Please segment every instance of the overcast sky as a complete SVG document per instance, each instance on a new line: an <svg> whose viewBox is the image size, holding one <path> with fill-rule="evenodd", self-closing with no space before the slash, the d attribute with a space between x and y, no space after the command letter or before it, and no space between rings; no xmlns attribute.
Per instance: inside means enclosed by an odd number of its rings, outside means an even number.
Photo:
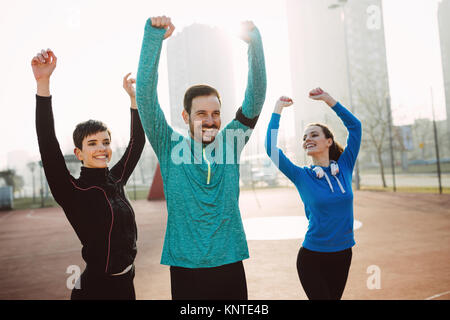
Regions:
<svg viewBox="0 0 450 320"><path fill-rule="evenodd" d="M34 122L35 116L35 82L30 65L31 58L42 48L52 48L58 58L58 65L52 77L51 84L57 135L64 153L73 150L71 135L76 124L89 118L103 120L113 132L113 147L125 145L129 138L129 99L122 87L122 77L129 71L135 78L145 22L148 17L164 14L171 17L176 27L175 33L195 22L219 26L231 34L236 33L242 20L253 20L261 31L265 52L268 82L266 104L260 119L266 124L272 111L274 103L279 96L291 94L288 41L285 2L264 0L230 0L224 1L190 0L140 1L134 0L120 1L62 1L52 0L32 1L21 0L4 2L0 14L0 40L2 44L0 54L0 170L7 168L6 153L24 149L34 160L39 158ZM383 5L390 86L395 119L398 124L408 123L415 117L425 117L430 115L430 87L433 87L436 113L440 119L445 118L444 96L435 0L384 0ZM234 42L236 86L236 102L243 99L246 81L247 64L245 43L236 38ZM167 63L163 46L158 91L161 105L165 111L169 105L168 90Z"/></svg>

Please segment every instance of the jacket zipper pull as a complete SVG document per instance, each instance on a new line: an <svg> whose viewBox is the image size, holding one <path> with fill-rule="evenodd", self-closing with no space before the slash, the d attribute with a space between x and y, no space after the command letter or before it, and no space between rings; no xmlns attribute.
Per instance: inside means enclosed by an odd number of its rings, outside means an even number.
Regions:
<svg viewBox="0 0 450 320"><path fill-rule="evenodd" d="M209 186L210 182L210 177L211 171L210 162L207 160L205 152L205 148L203 148L203 157L206 162L208 166L208 170L207 183Z"/></svg>

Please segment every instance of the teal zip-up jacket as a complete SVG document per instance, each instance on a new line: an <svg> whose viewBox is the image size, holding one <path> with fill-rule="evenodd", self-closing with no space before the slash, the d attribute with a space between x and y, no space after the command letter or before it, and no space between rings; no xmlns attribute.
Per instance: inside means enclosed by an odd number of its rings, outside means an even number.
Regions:
<svg viewBox="0 0 450 320"><path fill-rule="evenodd" d="M158 66L165 30L151 26L151 19L147 19L145 28L137 76L136 95L139 113L146 135L158 158L163 179L168 214L167 225L161 263L165 265L193 268L214 267L247 259L249 255L247 243L239 208L239 160L241 152L251 133L252 120L256 120L260 113L264 104L266 89L266 74L262 41L257 27L251 31L248 52L248 63L249 69L247 86L243 103L237 114L237 119L232 120L216 137L214 142L206 146L176 132L168 124L157 99Z"/></svg>

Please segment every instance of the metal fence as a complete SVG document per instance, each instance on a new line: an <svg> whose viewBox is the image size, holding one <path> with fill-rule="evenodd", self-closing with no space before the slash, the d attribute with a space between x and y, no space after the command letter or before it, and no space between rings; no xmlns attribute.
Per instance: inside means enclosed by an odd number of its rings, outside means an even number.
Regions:
<svg viewBox="0 0 450 320"><path fill-rule="evenodd" d="M13 188L10 186L6 186L4 187L0 187L0 210L9 210L13 208Z"/></svg>

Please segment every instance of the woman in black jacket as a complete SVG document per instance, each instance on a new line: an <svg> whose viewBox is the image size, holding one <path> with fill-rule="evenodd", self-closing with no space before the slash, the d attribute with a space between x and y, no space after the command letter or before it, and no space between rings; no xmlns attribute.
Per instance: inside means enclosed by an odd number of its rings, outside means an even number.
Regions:
<svg viewBox="0 0 450 320"><path fill-rule="evenodd" d="M87 266L72 292L71 299L135 299L134 283L134 261L136 254L137 229L133 210L124 192L124 186L138 162L145 143L145 137L138 114L133 84L136 80L128 78L130 74L125 75L123 85L131 100L131 138L124 155L111 170L107 167L113 153L110 146L111 133L102 122L91 120L79 124L74 131L75 154L82 163L80 176L77 180L71 176L67 168L55 134L50 90L49 85L51 75L56 66L57 59L51 49L43 50L32 59L32 69L37 83L36 106L36 127L40 152L44 170L51 192L57 203L61 206L82 244L82 256Z"/></svg>

